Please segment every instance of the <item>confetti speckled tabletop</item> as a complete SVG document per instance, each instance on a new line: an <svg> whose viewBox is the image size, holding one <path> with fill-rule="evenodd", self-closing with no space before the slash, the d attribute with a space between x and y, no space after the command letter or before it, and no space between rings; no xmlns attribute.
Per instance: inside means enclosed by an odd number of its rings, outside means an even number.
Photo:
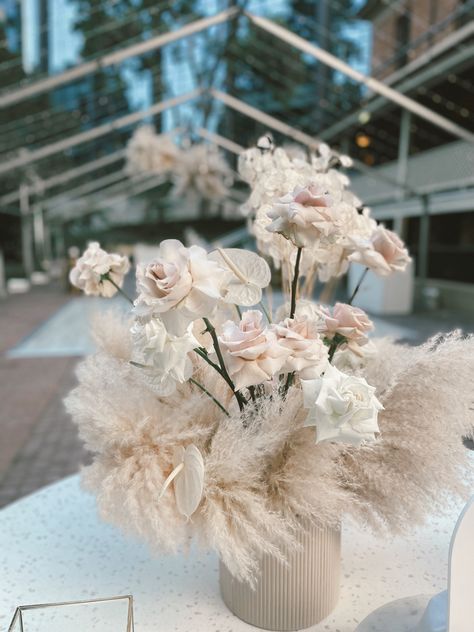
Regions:
<svg viewBox="0 0 474 632"><path fill-rule="evenodd" d="M80 489L79 478L75 476L55 484L0 511L0 631L5 632L17 605L73 600L131 594L135 597L135 632L241 632L255 629L237 619L226 609L219 596L216 555L193 549L186 555L153 557L145 545L123 535L112 527L101 522L97 516L94 498ZM404 538L377 539L365 528L345 523L343 531L343 553L341 597L336 610L323 622L311 629L315 632L353 632L361 620L373 610L391 600L422 594L429 595L446 588L447 564L450 537L462 505L458 504L443 518L431 518L427 525Z"/></svg>

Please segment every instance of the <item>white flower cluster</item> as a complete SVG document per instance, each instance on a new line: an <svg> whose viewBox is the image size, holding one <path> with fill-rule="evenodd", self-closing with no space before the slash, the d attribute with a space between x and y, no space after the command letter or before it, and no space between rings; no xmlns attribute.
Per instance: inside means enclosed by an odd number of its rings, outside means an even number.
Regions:
<svg viewBox="0 0 474 632"><path fill-rule="evenodd" d="M346 156L335 156L326 144L320 144L318 152L307 158L293 151L290 156L283 148L274 148L270 142L262 147L259 141L259 146L245 151L239 158L239 173L250 186L251 194L243 209L244 214L250 218L250 228L256 239L260 252L271 259L277 268L282 267L283 262L294 262L297 248L304 247L301 271L306 276L316 276L323 282L346 273L351 261L356 261L364 264L379 274L387 274L394 270L403 270L410 260L407 251L397 236L375 222L370 216L369 209L362 207L362 203L349 189L350 180L338 167L351 167L351 160Z"/></svg>
<svg viewBox="0 0 474 632"><path fill-rule="evenodd" d="M172 195L180 200L183 196L195 198L199 197L207 200L220 201L226 197L233 182L233 174L223 155L213 146L202 143L182 148L177 146L167 134L158 135L152 126L144 125L137 129L128 143L126 151L127 171L133 175L149 173L168 178L173 181Z"/></svg>
<svg viewBox="0 0 474 632"><path fill-rule="evenodd" d="M70 272L69 277L71 284L80 289L87 295L97 296L101 296L109 298L115 295L122 286L124 278L130 268L130 264L128 258L117 254L110 254L101 248L99 242L91 242L83 254L77 261L74 267Z"/></svg>
<svg viewBox="0 0 474 632"><path fill-rule="evenodd" d="M179 161L180 155L180 150L167 134L157 135L153 127L149 125L144 125L137 128L127 145L126 150L126 170L132 175L137 175L145 173L160 175L165 175L174 170Z"/></svg>
<svg viewBox="0 0 474 632"><path fill-rule="evenodd" d="M287 398L299 388L307 413L306 425L316 425L316 442L331 440L356 444L375 439L379 431L377 420L381 407L374 390L356 370L374 350L367 336L374 326L363 310L341 302L331 307L305 300L302 286L308 276L326 280L344 273L352 261L363 264L382 276L405 267L410 258L401 240L393 233L378 225L348 188L349 179L335 167L351 165L348 157L335 158L325 145L309 159L292 149L290 154L274 148L271 139L263 137L255 148L242 153L239 170L253 188L246 209L253 215L252 228L262 252L289 272L287 302L274 314L264 304L263 290L271 284L271 272L267 261L258 254L235 248L217 249L210 253L200 246L185 247L179 240L167 239L160 244L157 257L146 265L138 264L136 272L138 297L133 301L135 322L131 330L134 344L131 361L162 398L175 393L177 385L190 381L227 415L233 402L242 412L249 407L258 416L260 398ZM182 152L174 169L179 176L178 195L185 195L189 188L198 190L202 196L218 197L226 193L221 186L226 173L218 154L201 145ZM129 262L119 255L110 255L92 243L71 273L71 281L86 292L108 296L120 289ZM169 480L195 491L181 497L184 515L190 515L199 501L204 466L191 449L188 460L185 454L179 454ZM201 384L203 363L207 363L229 393L224 403L213 396L213 382ZM143 131L140 138L155 151L158 146ZM151 169L160 169L165 160L148 162Z"/></svg>

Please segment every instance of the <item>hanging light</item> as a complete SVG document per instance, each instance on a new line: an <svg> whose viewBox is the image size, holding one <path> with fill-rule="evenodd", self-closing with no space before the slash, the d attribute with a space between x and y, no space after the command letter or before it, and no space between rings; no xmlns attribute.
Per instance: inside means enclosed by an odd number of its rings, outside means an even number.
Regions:
<svg viewBox="0 0 474 632"><path fill-rule="evenodd" d="M364 149L365 148L369 147L371 143L371 139L370 138L367 134L363 133L359 133L356 137L356 142L357 146Z"/></svg>
<svg viewBox="0 0 474 632"><path fill-rule="evenodd" d="M358 119L361 124L364 125L369 122L370 118L371 118L371 114L369 111L365 110L361 110L358 116Z"/></svg>

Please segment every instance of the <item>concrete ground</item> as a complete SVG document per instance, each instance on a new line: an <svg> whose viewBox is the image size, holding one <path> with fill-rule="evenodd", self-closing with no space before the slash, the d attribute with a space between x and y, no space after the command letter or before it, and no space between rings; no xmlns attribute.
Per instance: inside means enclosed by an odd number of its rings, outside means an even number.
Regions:
<svg viewBox="0 0 474 632"><path fill-rule="evenodd" d="M53 285L35 289L24 295L11 296L0 303L0 507L42 487L77 471L87 458L78 438L76 429L66 414L62 402L63 398L75 384L74 370L81 356L91 351L91 342L88 336L87 316L96 309L110 306L110 302L67 295L59 287ZM393 334L411 344L417 344L439 331L449 331L458 327L467 332L474 332L474 324L448 312L438 312L375 320L380 334ZM113 303L127 307L123 299L114 298Z"/></svg>

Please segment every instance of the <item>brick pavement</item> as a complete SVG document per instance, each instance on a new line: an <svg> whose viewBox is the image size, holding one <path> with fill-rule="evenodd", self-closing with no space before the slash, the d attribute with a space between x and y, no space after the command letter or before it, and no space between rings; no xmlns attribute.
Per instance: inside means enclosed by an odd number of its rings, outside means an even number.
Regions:
<svg viewBox="0 0 474 632"><path fill-rule="evenodd" d="M58 286L52 285L34 289L29 294L12 296L0 302L0 503L0 507L26 494L76 471L84 459L84 454L75 428L67 416L61 400L74 384L74 371L78 358L69 357L41 358L7 358L5 352L19 342L70 299Z"/></svg>

